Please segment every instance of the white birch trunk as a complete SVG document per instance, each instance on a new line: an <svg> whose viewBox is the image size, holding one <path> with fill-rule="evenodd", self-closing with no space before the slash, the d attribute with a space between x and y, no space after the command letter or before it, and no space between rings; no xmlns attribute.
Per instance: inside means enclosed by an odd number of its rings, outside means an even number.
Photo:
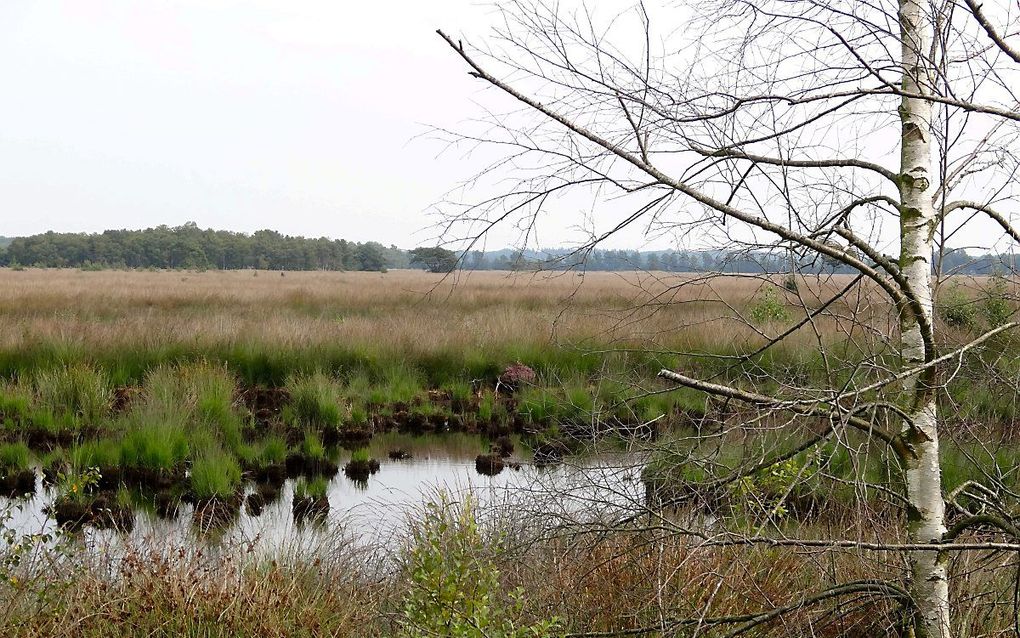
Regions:
<svg viewBox="0 0 1020 638"><path fill-rule="evenodd" d="M933 314L931 275L935 214L931 197L931 101L903 97L900 110L902 131L900 181L901 267L915 298L930 321ZM908 532L912 543L928 543L941 540L945 532L945 505L942 495L935 396L921 376L909 380L907 389L912 402L909 410L913 423L906 425L903 435L912 452L905 461L905 476L908 501ZM934 552L912 552L909 557L911 570L910 591L916 605L915 629L918 635L927 638L948 638L950 634L950 610L945 556ZM921 0L900 0L900 17L903 73L902 86L906 93L923 94L929 92L930 64L928 56L932 40L932 26L922 7ZM902 317L902 357L904 365L909 367L924 362L927 352L922 327L910 311L904 311Z"/></svg>

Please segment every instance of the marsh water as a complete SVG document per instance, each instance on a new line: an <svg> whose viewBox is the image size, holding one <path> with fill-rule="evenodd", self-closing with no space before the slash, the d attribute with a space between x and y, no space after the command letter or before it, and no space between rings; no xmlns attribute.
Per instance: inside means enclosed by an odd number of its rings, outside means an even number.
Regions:
<svg viewBox="0 0 1020 638"><path fill-rule="evenodd" d="M594 453L549 466L538 466L519 452L511 456L505 469L492 477L478 473L474 462L484 443L477 436L449 435L419 437L385 435L374 437L368 448L372 456L380 460L381 468L365 482L351 481L341 469L328 483L329 512L313 522L296 522L291 509L295 480L287 479L278 497L256 517L242 507L238 515L226 523L212 528L195 523L193 506L181 504L175 516L161 517L142 498L135 507L134 525L129 532L87 527L76 533L82 544L99 552L131 545L200 546L206 548L244 547L261 552L313 550L340 537L373 548L397 543L407 523L426 502L442 496L457 500L468 493L474 495L480 515L496 514L528 519L542 515L556 517L567 513L601 515L630 508L643 499L639 453L616 450ZM22 499L0 499L0 509L9 512L5 525L22 534L57 532L58 526L46 509L56 495L54 489L44 486L39 475L35 495ZM389 450L405 449L412 457L402 460L389 460ZM343 467L351 452L337 449L335 460Z"/></svg>

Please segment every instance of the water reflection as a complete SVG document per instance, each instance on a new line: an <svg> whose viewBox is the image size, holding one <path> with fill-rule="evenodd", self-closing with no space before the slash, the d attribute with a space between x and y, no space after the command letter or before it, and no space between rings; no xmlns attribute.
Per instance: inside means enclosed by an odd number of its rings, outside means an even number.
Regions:
<svg viewBox="0 0 1020 638"><path fill-rule="evenodd" d="M314 552L340 537L369 546L384 546L392 543L407 522L409 515L426 499L442 490L457 496L469 491L477 498L482 515L489 511L531 520L540 515L556 519L582 512L595 517L632 507L644 497L638 476L640 458L620 452L588 456L581 461L548 467L535 466L530 459L512 455L502 471L479 474L477 459L480 453L488 453L488 443L476 437L458 435L425 437L387 435L374 438L368 449L371 457L379 460L381 469L366 480L351 480L341 471L327 481L328 509L320 509L312 515L295 516L295 480L287 479L278 490L250 484L246 487L245 506L225 521L211 522L192 505L181 502L170 516L159 516L174 508L153 506L151 496L144 507L137 507L134 526L128 533L87 527L79 533L82 546L105 552L158 539L167 547L198 544L210 550L243 545L254 551L273 553L285 547L289 553ZM21 533L44 533L57 531L57 525L44 511L56 494L39 481L35 497L25 500L0 500L0 504L13 506L8 524ZM351 452L340 450L336 460L341 467L350 460Z"/></svg>

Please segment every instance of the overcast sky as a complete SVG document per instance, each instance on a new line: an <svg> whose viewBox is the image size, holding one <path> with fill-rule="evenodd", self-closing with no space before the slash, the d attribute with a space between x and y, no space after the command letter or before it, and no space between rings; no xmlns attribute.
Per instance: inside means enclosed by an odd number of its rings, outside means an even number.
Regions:
<svg viewBox="0 0 1020 638"><path fill-rule="evenodd" d="M243 0L4 0L0 5L0 201L4 211L0 235L14 236L46 231L96 231L196 221L200 226L246 231L270 227L286 233L414 245L430 236L424 210L470 172L470 163L456 156L437 157L439 145L413 139L429 124L453 126L478 112L472 101L480 89L433 31L476 32L485 28L491 9L463 0L378 0L370 2Z"/></svg>
<svg viewBox="0 0 1020 638"><path fill-rule="evenodd" d="M97 231L195 222L204 227L250 232L267 227L289 234L378 241L410 248L430 241L436 233L428 207L484 166L481 156L469 158L422 137L430 125L457 130L484 113L478 102L498 110L513 108L514 102L467 76L464 65L435 33L436 27L482 42L497 18L490 4L469 0L379 0L364 2L315 0L0 0L0 204L3 208L0 235L15 236L47 231ZM567 201L549 232L530 245L567 246L590 231L578 227L587 212ZM615 247L668 247L672 243L634 225L613 236ZM485 248L503 248L522 239L513 227L500 227L488 238ZM886 146L895 154L895 135Z"/></svg>

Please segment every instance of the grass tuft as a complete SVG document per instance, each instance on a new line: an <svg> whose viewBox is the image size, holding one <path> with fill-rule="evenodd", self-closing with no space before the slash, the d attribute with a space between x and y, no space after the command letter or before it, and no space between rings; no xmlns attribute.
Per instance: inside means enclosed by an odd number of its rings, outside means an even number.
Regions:
<svg viewBox="0 0 1020 638"><path fill-rule="evenodd" d="M213 447L202 451L197 455L192 464L189 477L192 494L196 499L205 500L214 498L221 499L229 499L237 493L241 482L241 470L235 458L221 449Z"/></svg>
<svg viewBox="0 0 1020 638"><path fill-rule="evenodd" d="M30 451L26 444L22 442L12 443L0 444L0 473L5 473L21 471L29 468L30 458Z"/></svg>

